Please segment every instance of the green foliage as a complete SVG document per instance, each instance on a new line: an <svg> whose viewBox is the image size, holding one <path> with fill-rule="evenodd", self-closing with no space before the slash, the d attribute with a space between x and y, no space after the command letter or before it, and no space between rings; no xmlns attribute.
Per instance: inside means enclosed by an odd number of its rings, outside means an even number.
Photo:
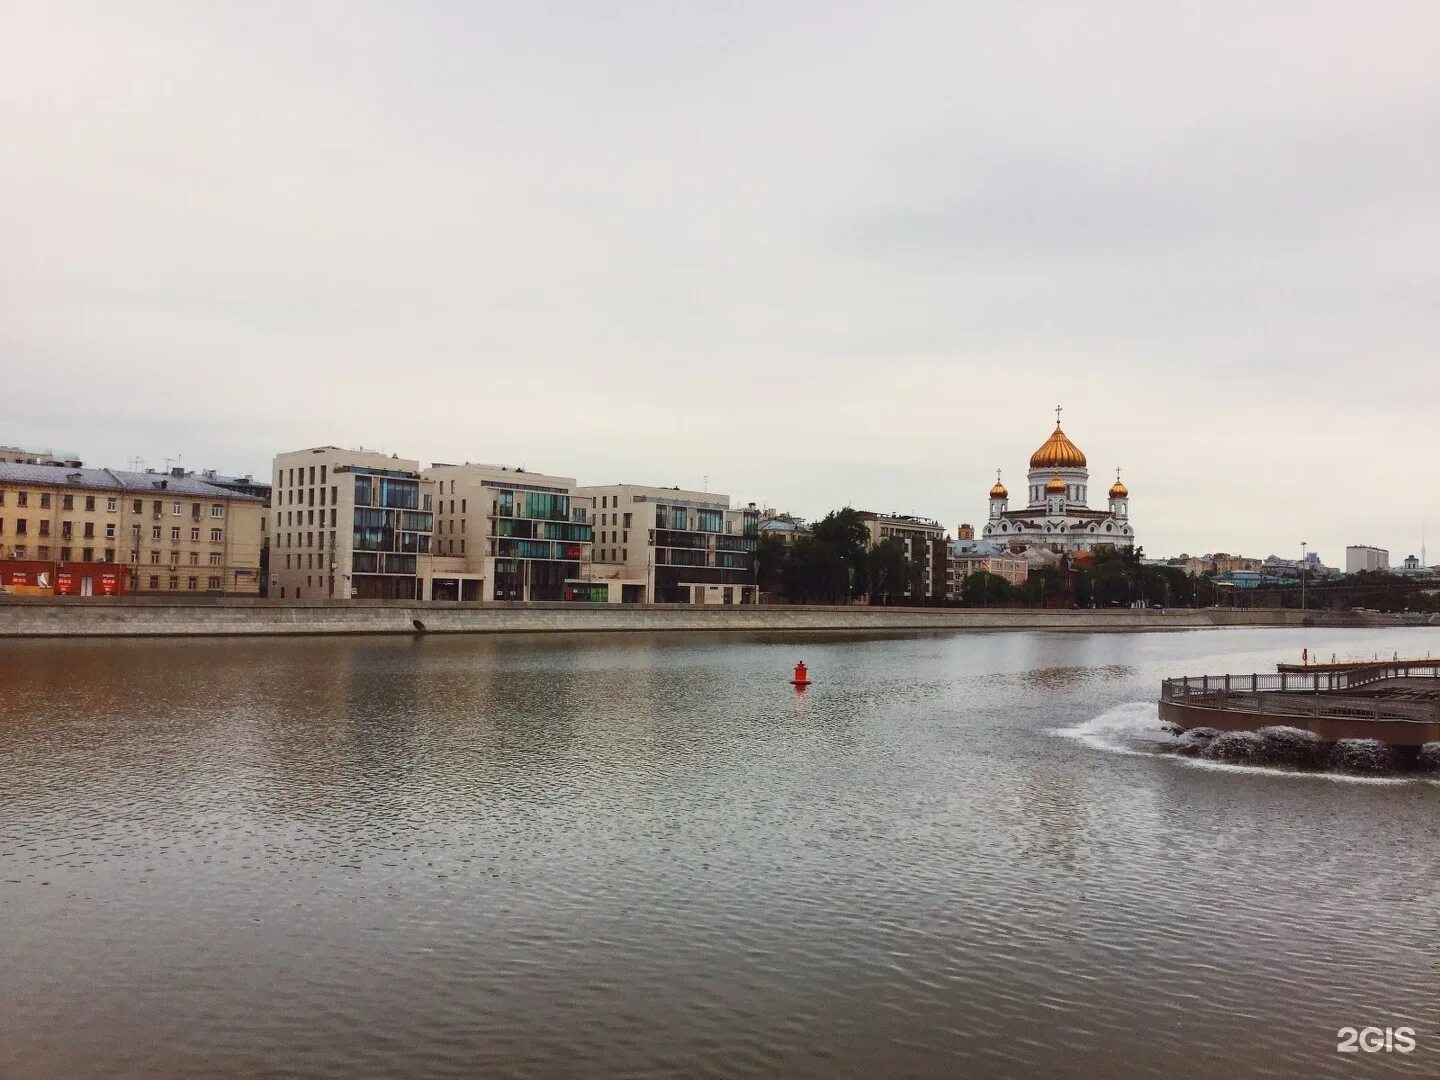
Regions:
<svg viewBox="0 0 1440 1080"><path fill-rule="evenodd" d="M902 545L892 540L887 540L871 549L867 558L868 580L872 599L883 599L887 604L903 598L919 581L918 570L907 556Z"/></svg>
<svg viewBox="0 0 1440 1080"><path fill-rule="evenodd" d="M827 541L812 537L802 537L790 549L781 569L780 581L781 589L787 600L796 603L842 603L847 599L851 572L849 562Z"/></svg>
<svg viewBox="0 0 1440 1080"><path fill-rule="evenodd" d="M756 557L757 588L762 592L771 593L781 590L783 569L788 556L788 546L782 536L766 533L759 536Z"/></svg>
<svg viewBox="0 0 1440 1080"><path fill-rule="evenodd" d="M967 575L962 579L959 592L960 603L965 606L1007 606L1014 603L1017 595L1017 590L1007 579L987 571L976 571Z"/></svg>
<svg viewBox="0 0 1440 1080"><path fill-rule="evenodd" d="M854 508L847 506L839 510L832 511L812 527L813 540L826 544L845 563L849 579L848 596L852 598L861 596L868 592L867 580L869 533L863 520Z"/></svg>

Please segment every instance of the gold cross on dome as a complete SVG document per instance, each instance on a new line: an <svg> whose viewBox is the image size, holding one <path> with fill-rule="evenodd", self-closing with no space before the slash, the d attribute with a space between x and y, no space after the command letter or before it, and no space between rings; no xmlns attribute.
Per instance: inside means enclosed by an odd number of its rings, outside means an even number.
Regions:
<svg viewBox="0 0 1440 1080"><path fill-rule="evenodd" d="M1059 427L1061 422L1061 418L1062 406L1058 405L1055 408L1057 424L1057 427Z"/></svg>

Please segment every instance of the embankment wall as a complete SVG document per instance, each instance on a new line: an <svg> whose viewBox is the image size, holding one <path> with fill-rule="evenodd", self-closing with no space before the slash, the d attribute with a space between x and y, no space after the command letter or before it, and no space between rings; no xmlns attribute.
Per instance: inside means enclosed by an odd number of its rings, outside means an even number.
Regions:
<svg viewBox="0 0 1440 1080"><path fill-rule="evenodd" d="M1134 610L917 609L864 607L616 605L478 603L470 604L387 601L287 601L234 598L7 598L0 599L0 637L199 636L328 634L461 633L644 631L863 631L968 629L1155 630L1239 625L1260 626L1303 625L1301 611L1208 609Z"/></svg>

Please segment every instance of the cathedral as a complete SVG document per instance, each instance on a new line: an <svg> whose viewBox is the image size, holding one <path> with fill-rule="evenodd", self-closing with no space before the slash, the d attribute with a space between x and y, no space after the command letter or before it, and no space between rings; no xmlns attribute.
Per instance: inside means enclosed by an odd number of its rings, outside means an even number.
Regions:
<svg viewBox="0 0 1440 1080"><path fill-rule="evenodd" d="M1060 428L1060 408L1056 408L1057 424L1052 434L1032 455L1029 462L1027 504L1023 509L1009 509L1009 494L999 477L989 493L989 519L982 532L985 538L1005 545L1013 551L1060 554L1080 552L1107 545L1117 548L1133 547L1136 541L1128 515L1128 491L1118 477L1108 491L1108 510L1091 510L1088 505L1088 473L1086 456Z"/></svg>

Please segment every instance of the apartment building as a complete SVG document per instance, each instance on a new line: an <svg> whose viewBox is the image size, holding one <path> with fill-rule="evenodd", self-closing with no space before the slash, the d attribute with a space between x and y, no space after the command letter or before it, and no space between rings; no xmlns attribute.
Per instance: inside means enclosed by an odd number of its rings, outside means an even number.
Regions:
<svg viewBox="0 0 1440 1080"><path fill-rule="evenodd" d="M706 604L755 604L755 557L760 513L754 505L732 510L729 497L705 492L640 485L618 484L580 487L575 494L590 501L594 533L593 554L588 573L595 598L609 601Z"/></svg>
<svg viewBox="0 0 1440 1080"><path fill-rule="evenodd" d="M65 451L56 451L49 449L34 449L6 445L0 447L0 462L18 464L64 465L75 469L83 466L83 462L76 453Z"/></svg>
<svg viewBox="0 0 1440 1080"><path fill-rule="evenodd" d="M1004 545L990 541L976 540L972 536L959 538L949 544L951 597L958 598L965 577L976 572L985 572L997 575L1016 586L1023 586L1028 578L1029 564L1025 558L1010 554Z"/></svg>
<svg viewBox="0 0 1440 1080"><path fill-rule="evenodd" d="M888 541L899 543L920 574L916 589L907 594L918 600L942 600L950 597L952 581L949 546L944 526L935 520L911 515L889 514L862 511L858 514L867 527L870 548Z"/></svg>
<svg viewBox="0 0 1440 1080"><path fill-rule="evenodd" d="M1366 545L1346 546L1346 562L1345 573L1350 574L1369 571L1388 571L1390 565L1388 550Z"/></svg>
<svg viewBox="0 0 1440 1080"><path fill-rule="evenodd" d="M418 462L374 451L324 446L275 455L270 510L269 595L280 598L375 599L422 599L432 550L434 483L421 476Z"/></svg>
<svg viewBox="0 0 1440 1080"><path fill-rule="evenodd" d="M573 601L608 600L608 589L593 587L588 580L593 538L589 498L576 495L576 479L500 465L436 463L423 472L426 479L435 483L435 533L428 598L455 600Z"/></svg>
<svg viewBox="0 0 1440 1080"><path fill-rule="evenodd" d="M0 559L33 564L26 581L31 584L43 573L56 592L95 592L253 594L260 591L261 499L199 481L177 469L166 473L71 467L58 461L46 464L0 463ZM123 572L93 568L123 564Z"/></svg>

